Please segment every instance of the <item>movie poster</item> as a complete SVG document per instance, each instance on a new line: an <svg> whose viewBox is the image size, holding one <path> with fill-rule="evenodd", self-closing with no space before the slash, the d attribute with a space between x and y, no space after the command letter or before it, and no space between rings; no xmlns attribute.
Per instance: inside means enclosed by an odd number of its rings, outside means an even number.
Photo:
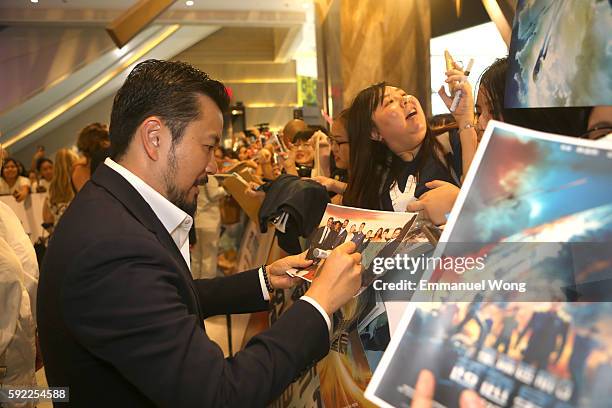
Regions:
<svg viewBox="0 0 612 408"><path fill-rule="evenodd" d="M321 382L317 367L315 366L302 375L298 380L290 384L284 391L280 397L267 406L270 408L324 408L321 396ZM293 288L284 290L276 290L273 295L270 301L272 307L268 316L268 322L269 326L275 323L279 316L285 311L307 291L307 282Z"/></svg>
<svg viewBox="0 0 612 408"><path fill-rule="evenodd" d="M575 300L570 295L582 295L582 300L599 300L612 301L612 262L609 256L612 248L612 145L541 133L493 121L489 126L441 238L434 257L486 257L485 269L464 271L437 269L429 279L436 281L475 281L489 279L525 285L525 292L500 291L501 297L489 290L489 300L556 301ZM456 292L452 300L470 301L473 294ZM438 294L437 300L451 300Z"/></svg>
<svg viewBox="0 0 612 408"><path fill-rule="evenodd" d="M610 35L612 24L612 2L605 0L519 0L517 5L509 55L509 68L507 76L505 99L506 108L522 108L578 106L612 105L612 53Z"/></svg>
<svg viewBox="0 0 612 408"><path fill-rule="evenodd" d="M374 289L373 282L379 279L396 279L406 271L383 269L381 260L412 251L425 252L434 250L423 230L434 227L415 213L400 213L366 210L329 204L319 226L309 238L307 257L315 261L311 268L295 273L306 281L304 290L291 297L301 296L311 281L316 278L316 272L324 263L326 258L333 249L347 241L355 242L358 252L362 254L362 289L358 295L333 316L333 333L331 339L331 352L316 366L320 381L320 395L325 408L346 407L375 407L364 396L364 391L390 340L389 319L386 309L383 293Z"/></svg>
<svg viewBox="0 0 612 408"><path fill-rule="evenodd" d="M425 369L431 371L436 378L435 401L445 407L457 407L462 390L475 389L491 406L506 407L558 408L581 407L608 407L612 397L612 303L563 303L557 302L521 303L485 302L466 303L462 302L436 303L421 303L413 309L407 326L397 338L398 342L392 354L370 397L384 407L409 407L418 374Z"/></svg>
<svg viewBox="0 0 612 408"><path fill-rule="evenodd" d="M434 374L437 385L434 397L439 406L457 407L461 391L472 388L492 406L557 408L606 406L612 397L612 380L600 376L612 369L612 284L612 177L612 145L546 134L491 121L433 256L439 259L486 255L485 269L456 270L434 269L423 275L431 282L464 282L474 280L501 278L538 284L533 289L536 302L521 301L512 290L440 291L425 295L417 291L415 299L436 299L443 302L414 303L406 312L366 391L366 397L382 406L409 407L418 373L425 368ZM562 302L558 300L579 300L582 296L604 302Z"/></svg>

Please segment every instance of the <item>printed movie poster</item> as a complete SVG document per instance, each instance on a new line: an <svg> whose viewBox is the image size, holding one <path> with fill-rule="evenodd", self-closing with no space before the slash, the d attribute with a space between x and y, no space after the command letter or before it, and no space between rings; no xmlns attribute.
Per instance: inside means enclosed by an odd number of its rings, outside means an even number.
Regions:
<svg viewBox="0 0 612 408"><path fill-rule="evenodd" d="M319 226L310 237L307 257L315 261L312 267L295 274L305 279L305 284L290 297L297 298L303 294L330 252L338 246L348 241L354 242L358 252L362 254L362 289L359 294L333 316L333 332L331 340L331 351L317 366L320 383L320 393L323 406L328 408L343 407L375 407L364 396L364 391L390 340L389 322L382 293L375 290L372 284L376 279L385 279L387 273L391 276L405 272L380 268L377 260L413 251L430 252L434 249L423 231L432 225L413 213L400 213L366 210L329 204Z"/></svg>
<svg viewBox="0 0 612 408"><path fill-rule="evenodd" d="M430 302L421 304L416 308L380 381L374 395L386 402L382 406L409 407L414 385L421 370L426 369L432 372L436 379L435 401L447 407L457 406L461 392L466 389L474 389L493 406L508 407L548 407L552 408L581 407L608 407L612 398L612 303L553 303L451 302L443 304Z"/></svg>
<svg viewBox="0 0 612 408"><path fill-rule="evenodd" d="M523 285L515 291L489 292L487 300L519 301L612 300L612 182L612 153L610 145L584 142L578 139L543 134L496 122L491 128L491 137L483 140L479 149L481 159L471 165L478 169L468 176L436 251L436 256L481 259L486 259L484 268L473 267L462 271L437 268L429 279L438 282L478 282L488 278L488 285ZM472 301L473 292L437 292L434 300Z"/></svg>
<svg viewBox="0 0 612 408"><path fill-rule="evenodd" d="M416 303L407 310L367 389L366 396L382 406L409 407L418 374L424 369L430 370L436 378L435 401L441 406L456 407L462 390L473 389L492 406L559 408L608 406L612 396L612 305L610 301L612 260L610 247L612 233L612 145L540 133L491 121L433 257L455 257L467 249L469 254L487 255L485 270L435 271L428 277L431 282L451 282L510 277L517 281L536 275L538 285L547 280L547 286L536 286L537 302L516 301L513 291L460 291L463 302L454 302L453 291L442 291L432 297L443 302ZM605 302L559 302L582 297L601 300L602 291Z"/></svg>
<svg viewBox="0 0 612 408"><path fill-rule="evenodd" d="M610 27L612 27L612 3L608 0L519 0L517 5L509 55L509 67L506 85L505 105L510 108L612 105L612 47L610 37Z"/></svg>

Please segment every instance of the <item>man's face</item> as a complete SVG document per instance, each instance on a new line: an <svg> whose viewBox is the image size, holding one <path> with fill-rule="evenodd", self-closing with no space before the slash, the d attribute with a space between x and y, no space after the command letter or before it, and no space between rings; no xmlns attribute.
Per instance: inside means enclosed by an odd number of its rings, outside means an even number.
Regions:
<svg viewBox="0 0 612 408"><path fill-rule="evenodd" d="M350 229L351 234L352 233L355 233L356 231L356 225L353 224Z"/></svg>
<svg viewBox="0 0 612 408"><path fill-rule="evenodd" d="M197 206L198 186L207 182L207 174L216 174L217 168L214 153L215 147L218 143L223 127L223 118L220 110L211 98L199 94L198 99L200 103L200 117L192 122L185 128L183 136L177 144L171 146L168 152L165 170L163 176L167 199L193 217Z"/></svg>
<svg viewBox="0 0 612 408"><path fill-rule="evenodd" d="M361 224L359 228L359 232L362 232L365 226L365 224Z"/></svg>
<svg viewBox="0 0 612 408"><path fill-rule="evenodd" d="M327 222L327 227L332 227L333 222L333 218L329 218Z"/></svg>
<svg viewBox="0 0 612 408"><path fill-rule="evenodd" d="M394 230L394 231L392 235L392 239L394 239L398 238L401 232L401 229L398 229Z"/></svg>

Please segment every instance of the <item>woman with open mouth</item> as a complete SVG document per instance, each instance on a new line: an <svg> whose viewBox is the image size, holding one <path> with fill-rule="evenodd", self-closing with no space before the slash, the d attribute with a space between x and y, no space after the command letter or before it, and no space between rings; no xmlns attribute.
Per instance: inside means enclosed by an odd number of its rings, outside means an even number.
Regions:
<svg viewBox="0 0 612 408"><path fill-rule="evenodd" d="M392 211L424 210L437 225L445 222L438 213L442 211L449 211L456 197L462 178L470 164L475 152L477 141L474 125L474 106L471 88L467 81L459 81L461 74L459 70L446 73L450 80L456 80L464 95L453 115L458 124L462 151L453 151L446 134L436 137L431 132L424 112L417 98L396 87L381 83L366 88L357 95L348 113L348 132L350 139L350 163L348 188L344 196L345 205ZM428 209L422 204L432 202L444 204L442 209ZM462 160L453 160L453 155L460 155Z"/></svg>

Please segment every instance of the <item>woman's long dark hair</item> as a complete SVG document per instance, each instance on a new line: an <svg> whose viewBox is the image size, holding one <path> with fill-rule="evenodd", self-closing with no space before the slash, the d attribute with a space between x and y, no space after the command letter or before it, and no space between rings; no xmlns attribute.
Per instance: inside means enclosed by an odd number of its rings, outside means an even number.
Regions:
<svg viewBox="0 0 612 408"><path fill-rule="evenodd" d="M373 118L373 114L383 100L386 83L382 82L364 89L357 95L348 111L347 122L348 122L347 131L349 136L350 148L349 182L343 197L343 205L378 210L382 209L381 200L381 187L390 177L393 182L397 181L404 165L403 161L396 155L382 142L378 142L371 139L372 133L376 128ZM443 154L442 146L428 127L425 136L415 160L417 172L416 176L418 181L420 172L428 161L433 159L442 162L440 158ZM448 168L448 164L443 165Z"/></svg>

